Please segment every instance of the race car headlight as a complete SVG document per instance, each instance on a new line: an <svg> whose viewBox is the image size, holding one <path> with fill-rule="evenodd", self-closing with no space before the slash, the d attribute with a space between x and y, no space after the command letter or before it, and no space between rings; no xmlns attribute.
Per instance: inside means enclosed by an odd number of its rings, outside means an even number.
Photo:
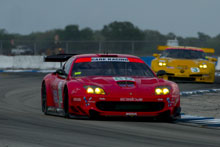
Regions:
<svg viewBox="0 0 220 147"><path fill-rule="evenodd" d="M87 93L93 94L94 93L94 89L90 87L89 86L86 90Z"/></svg>
<svg viewBox="0 0 220 147"><path fill-rule="evenodd" d="M87 86L83 87L85 88L87 93L90 94L100 94L104 95L105 93L103 89L99 87L95 86Z"/></svg>
<svg viewBox="0 0 220 147"><path fill-rule="evenodd" d="M95 89L95 94L105 94L103 89L98 87L96 88Z"/></svg>
<svg viewBox="0 0 220 147"><path fill-rule="evenodd" d="M166 95L170 93L170 87L158 87L156 88L155 89L155 94L158 95Z"/></svg>
<svg viewBox="0 0 220 147"><path fill-rule="evenodd" d="M207 65L205 64L200 64L199 67L200 68L206 69L207 67Z"/></svg>
<svg viewBox="0 0 220 147"><path fill-rule="evenodd" d="M168 65L164 62L158 62L158 65L161 66L165 66Z"/></svg>

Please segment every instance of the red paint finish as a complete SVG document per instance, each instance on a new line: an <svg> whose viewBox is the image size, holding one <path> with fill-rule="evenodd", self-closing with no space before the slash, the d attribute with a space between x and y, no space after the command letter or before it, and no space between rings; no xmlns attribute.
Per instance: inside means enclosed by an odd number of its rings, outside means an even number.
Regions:
<svg viewBox="0 0 220 147"><path fill-rule="evenodd" d="M77 76L73 77L71 74L74 65L83 62L90 62L93 57L99 57L103 58L103 56L99 54L88 54L84 55L80 55L74 56L74 60L70 59L68 60L72 60L73 64L71 64L70 70L66 77L64 77L56 73L49 74L44 77L43 81L46 85L47 97L47 107L51 107L55 109L64 109L65 105L64 104L65 99L64 95L68 94L68 106L69 114L74 115L82 115L91 116L91 111L95 111L98 115L105 116L133 116L148 117L150 116L155 117L160 115L166 112L169 112L169 116L175 117L176 109L180 107L180 94L179 89L177 84L173 82L164 80L162 79L158 79L148 66L139 58L135 56L129 55L125 55L117 54L105 58L127 58L129 62L135 62L138 64L143 64L149 68L149 72L152 72L151 76L129 76L131 75L123 76L118 75L108 76L103 75L91 76L80 76L81 72L77 70ZM98 87L104 90L105 94L89 94L86 90L85 86ZM155 88L160 87L169 87L170 93L166 95L155 95ZM118 64L124 61L114 62L114 64ZM65 87L69 91L65 94Z"/></svg>

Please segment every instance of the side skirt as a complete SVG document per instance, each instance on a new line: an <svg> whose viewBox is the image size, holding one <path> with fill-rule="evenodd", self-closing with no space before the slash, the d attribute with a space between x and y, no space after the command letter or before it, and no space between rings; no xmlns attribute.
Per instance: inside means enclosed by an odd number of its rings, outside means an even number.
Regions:
<svg viewBox="0 0 220 147"><path fill-rule="evenodd" d="M52 107L48 107L47 110L48 114L52 115L63 116L64 116L64 110L60 108Z"/></svg>
<svg viewBox="0 0 220 147"><path fill-rule="evenodd" d="M65 116L64 109L53 107L48 107L47 111L48 109L48 114L57 116L61 116L64 117ZM74 115L70 114L70 118L81 119L89 119L89 117L88 116Z"/></svg>

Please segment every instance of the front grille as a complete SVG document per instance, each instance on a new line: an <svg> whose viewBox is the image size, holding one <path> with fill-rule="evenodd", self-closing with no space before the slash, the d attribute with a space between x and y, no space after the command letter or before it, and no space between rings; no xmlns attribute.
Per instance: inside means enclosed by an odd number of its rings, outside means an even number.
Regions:
<svg viewBox="0 0 220 147"><path fill-rule="evenodd" d="M185 81L192 82L190 81L195 81L195 78L191 77L190 78L184 77L168 77L168 80L175 81L183 82Z"/></svg>
<svg viewBox="0 0 220 147"><path fill-rule="evenodd" d="M166 75L170 76L174 76L176 74L170 73L166 73Z"/></svg>
<svg viewBox="0 0 220 147"><path fill-rule="evenodd" d="M202 77L204 75L200 74L191 74L190 77Z"/></svg>
<svg viewBox="0 0 220 147"><path fill-rule="evenodd" d="M162 102L109 102L105 101L107 102L100 101L102 102L97 102L96 105L97 108L103 111L112 111L129 112L153 112L162 110L164 107L164 103Z"/></svg>

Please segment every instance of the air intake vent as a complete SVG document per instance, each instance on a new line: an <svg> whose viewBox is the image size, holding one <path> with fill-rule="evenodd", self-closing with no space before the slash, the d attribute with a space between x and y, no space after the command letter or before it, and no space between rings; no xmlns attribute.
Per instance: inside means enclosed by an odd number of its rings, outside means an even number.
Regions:
<svg viewBox="0 0 220 147"><path fill-rule="evenodd" d="M132 81L118 81L117 84L122 87L132 87L136 84Z"/></svg>
<svg viewBox="0 0 220 147"><path fill-rule="evenodd" d="M103 102L101 101L96 103L97 108L103 111L112 111L129 112L154 112L162 110L164 107L164 103L162 102L114 102L108 101Z"/></svg>

